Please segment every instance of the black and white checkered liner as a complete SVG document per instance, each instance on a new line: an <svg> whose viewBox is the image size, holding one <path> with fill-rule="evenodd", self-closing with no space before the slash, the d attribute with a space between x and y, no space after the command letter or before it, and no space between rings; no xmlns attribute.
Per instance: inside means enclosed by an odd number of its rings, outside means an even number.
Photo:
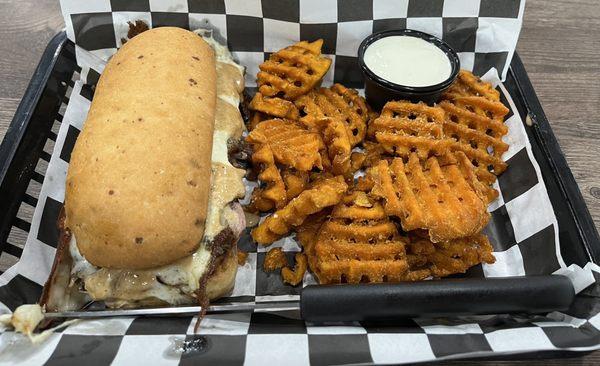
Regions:
<svg viewBox="0 0 600 366"><path fill-rule="evenodd" d="M259 66L268 54L299 40L324 39L324 53L333 59L331 70L324 82L341 82L350 87L361 87L363 80L356 61L358 44L370 33L390 29L411 28L435 35L450 44L459 54L462 66L480 75L493 67L505 76L514 52L522 22L525 0L403 0L171 0L167 1L147 0L99 0L78 2L62 0L62 8L69 38L82 48L104 59L113 54L127 35L127 21L143 20L152 27L171 26L193 29L209 27L215 29L218 40L225 41L238 59L248 68L248 86L252 86Z"/></svg>
<svg viewBox="0 0 600 366"><path fill-rule="evenodd" d="M589 350L600 348L600 267L590 263L583 269L576 266L567 267L560 255L557 224L538 165L533 156L523 125L523 121L506 89L500 83L499 88L504 102L512 110L507 117L509 150L504 156L510 167L496 183L501 197L490 205L492 219L486 230L495 249L496 264L473 267L466 276L484 277L561 273L570 276L580 294L569 312L525 317L501 315L428 320L416 319L401 322L332 324L320 326L303 322L297 313L256 313L209 315L202 323L199 334L193 334L193 317L150 319L140 318L86 321L71 326L32 349L22 337L8 331L0 334L0 363L17 361L32 364L96 363L131 364L263 364L265 360L288 364L410 363L418 361L547 350ZM81 80L75 82L50 160L21 260L0 276L0 312L7 312L26 302L36 302L49 272L57 243L56 221L64 198L64 183L71 151L85 120L96 82L108 56L115 52L127 30L126 21L144 19L153 26L172 25L195 28L207 25L206 19L228 43L252 76L265 55L298 39L326 38L326 52L334 57L335 62L326 84L334 81L361 86L356 73L354 56L358 42L374 29L407 26L440 35L460 51L464 66L474 65L476 72L495 66L505 71L516 41L524 3L517 1L496 2L483 0L407 1L265 1L171 1L169 7L154 1L115 1L62 2L70 38L77 42L77 60L82 67ZM247 232L238 245L249 254L247 263L239 269L234 291L226 301L259 302L298 299L299 289L284 285L278 273L269 274L262 271L265 249L256 247ZM515 40L499 59L497 50L482 49L486 37L494 36L499 43L510 32ZM299 248L292 237L275 242L291 257ZM312 275L306 274L304 285L314 283ZM485 75L488 80L497 80L493 71Z"/></svg>

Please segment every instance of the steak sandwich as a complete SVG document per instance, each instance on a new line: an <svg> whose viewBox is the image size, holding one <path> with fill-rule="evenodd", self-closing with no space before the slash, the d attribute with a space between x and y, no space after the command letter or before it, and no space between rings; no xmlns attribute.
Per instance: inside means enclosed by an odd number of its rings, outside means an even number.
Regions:
<svg viewBox="0 0 600 366"><path fill-rule="evenodd" d="M244 89L243 68L233 61L228 50L211 38L178 28L164 27L146 31L132 38L111 58L100 78L84 127L75 144L67 174L64 209L59 221L60 241L51 274L45 286L41 301L48 311L61 311L77 309L90 300L104 301L108 307L122 308L200 303L206 305L209 300L223 296L233 288L237 268L236 243L245 226L243 211L237 200L244 196L243 171L229 163L227 145L240 139L244 126L239 109L240 97Z"/></svg>

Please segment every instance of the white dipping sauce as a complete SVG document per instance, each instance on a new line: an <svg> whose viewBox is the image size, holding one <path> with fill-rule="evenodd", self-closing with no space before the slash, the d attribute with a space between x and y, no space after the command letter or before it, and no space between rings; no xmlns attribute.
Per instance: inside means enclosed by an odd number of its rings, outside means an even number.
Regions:
<svg viewBox="0 0 600 366"><path fill-rule="evenodd" d="M409 36L388 36L375 41L367 47L363 58L367 67L378 76L393 83L405 86L420 87L435 85L444 81L451 76L451 64L449 59L443 51L434 45L420 38Z"/></svg>

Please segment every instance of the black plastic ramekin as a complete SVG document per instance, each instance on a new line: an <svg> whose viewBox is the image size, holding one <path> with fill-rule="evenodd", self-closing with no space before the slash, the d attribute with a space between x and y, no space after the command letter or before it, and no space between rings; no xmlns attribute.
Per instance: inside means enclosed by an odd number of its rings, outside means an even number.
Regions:
<svg viewBox="0 0 600 366"><path fill-rule="evenodd" d="M375 110L380 111L386 102L393 100L408 100L417 102L421 101L432 104L438 101L441 95L455 80L460 69L460 62L457 54L447 43L432 35L418 31L409 29L400 29L398 30L388 30L372 34L363 40L358 51L358 61L365 78L365 94L367 101ZM451 66L451 73L449 78L440 83L434 85L422 87L415 87L396 84L382 78L378 76L365 65L364 58L364 54L367 48L374 42L380 39L389 36L408 36L420 38L434 45L443 51L449 59Z"/></svg>

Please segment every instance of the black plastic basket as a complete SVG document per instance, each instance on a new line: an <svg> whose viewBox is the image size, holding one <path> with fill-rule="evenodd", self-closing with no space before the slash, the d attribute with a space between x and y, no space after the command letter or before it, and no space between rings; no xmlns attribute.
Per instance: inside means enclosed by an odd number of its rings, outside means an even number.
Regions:
<svg viewBox="0 0 600 366"><path fill-rule="evenodd" d="M0 265L5 268L20 259L39 192L63 116L73 86L81 71L76 62L74 44L66 38L66 32L61 32L50 41L0 146ZM567 264L575 263L581 266L590 261L600 264L600 240L595 226L576 183L539 102L519 56L515 54L506 80L504 84L512 96L522 118L526 123L525 128L535 157L540 166L542 174L558 223L562 255ZM556 351L518 355L517 358L532 358L556 356L573 356L578 353Z"/></svg>

